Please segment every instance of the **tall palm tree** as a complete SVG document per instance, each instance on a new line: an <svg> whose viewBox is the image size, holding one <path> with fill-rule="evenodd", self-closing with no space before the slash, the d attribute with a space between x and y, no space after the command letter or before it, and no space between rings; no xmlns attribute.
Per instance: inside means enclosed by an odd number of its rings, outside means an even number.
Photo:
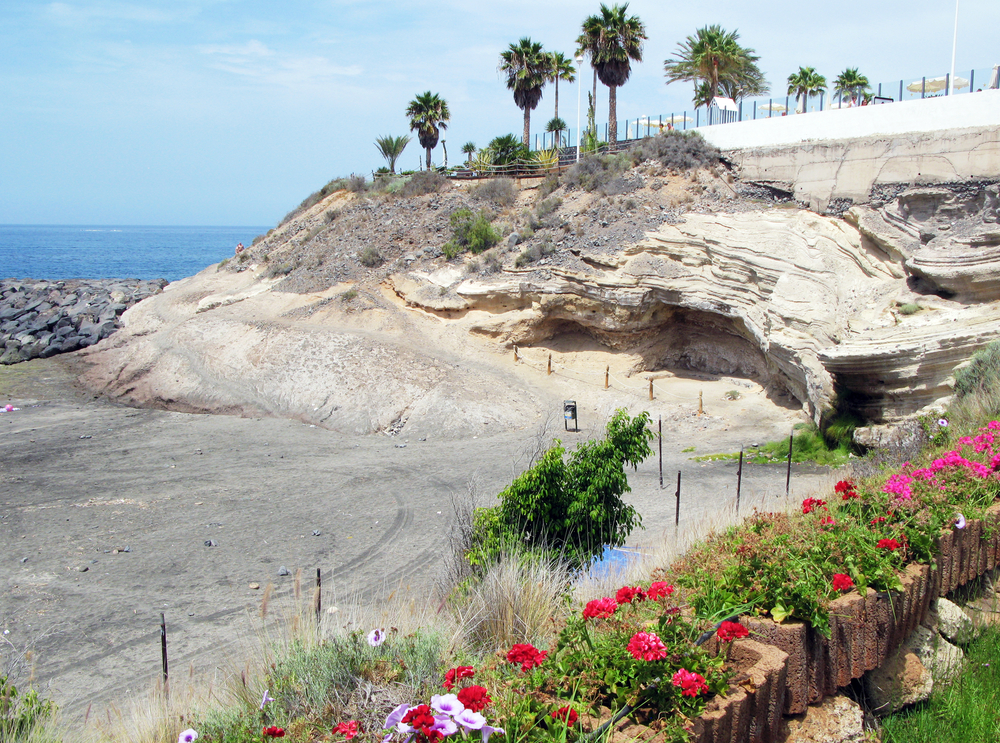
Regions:
<svg viewBox="0 0 1000 743"><path fill-rule="evenodd" d="M417 132L419 142L426 151L426 166L429 171L431 167L431 152L438 142L441 129L446 129L450 116L447 102L429 90L424 93L417 95L409 104L406 114L410 121L410 128Z"/></svg>
<svg viewBox="0 0 1000 743"><path fill-rule="evenodd" d="M461 151L467 155L467 165L471 165L473 155L477 152L477 148L474 142L470 141L462 145Z"/></svg>
<svg viewBox="0 0 1000 743"><path fill-rule="evenodd" d="M536 108L542 97L542 89L546 81L549 64L549 56L544 52L541 44L524 37L516 44L510 44L508 49L501 53L498 70L507 74L506 87L512 91L515 103L524 113L523 143L526 148L530 145L530 111Z"/></svg>
<svg viewBox="0 0 1000 743"><path fill-rule="evenodd" d="M382 155L387 160L390 169L390 173L395 174L395 166L396 162L411 139L408 135L404 135L396 137L389 135L378 137L375 141L375 145Z"/></svg>
<svg viewBox="0 0 1000 743"><path fill-rule="evenodd" d="M568 58L561 52L552 52L547 55L549 67L546 77L548 82L553 82L555 86L554 98L555 96L554 120L559 118L558 108L559 102L558 84L561 79L571 83L575 82L576 78L575 69L572 59Z"/></svg>
<svg viewBox="0 0 1000 743"><path fill-rule="evenodd" d="M800 67L799 70L788 77L788 95L795 94L797 101L800 96L802 100L802 112L805 113L807 109L807 98L816 96L827 87L827 82L825 77L817 73L813 67Z"/></svg>
<svg viewBox="0 0 1000 743"><path fill-rule="evenodd" d="M631 71L630 60L642 61L642 43L646 38L644 25L638 17L627 15L628 3L608 7L602 3L600 7L600 13L590 16L583 21L582 32L577 41L579 48L590 56L592 66L601 82L609 87L609 142L617 142L617 111L616 90L629 79Z"/></svg>
<svg viewBox="0 0 1000 743"><path fill-rule="evenodd" d="M735 100L748 96L763 95L769 88L757 64L759 58L753 49L742 47L738 42L739 36L738 31L728 32L716 24L699 29L683 43L679 44L674 57L663 62L668 83L679 81L689 81L694 84L696 105L708 105L720 93Z"/></svg>
<svg viewBox="0 0 1000 743"><path fill-rule="evenodd" d="M858 98L860 97L871 87L867 77L859 74L858 68L846 68L834 81L834 92L840 94L842 97L846 95L852 103L857 102Z"/></svg>

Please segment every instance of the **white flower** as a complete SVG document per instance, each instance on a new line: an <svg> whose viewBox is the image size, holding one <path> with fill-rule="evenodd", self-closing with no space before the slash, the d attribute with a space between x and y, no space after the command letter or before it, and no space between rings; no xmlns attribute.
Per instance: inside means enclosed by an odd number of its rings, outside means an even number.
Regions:
<svg viewBox="0 0 1000 743"><path fill-rule="evenodd" d="M937 425L940 427L944 428L948 426L949 424L947 419L942 418L937 420Z"/></svg>
<svg viewBox="0 0 1000 743"><path fill-rule="evenodd" d="M957 513L955 521L955 527L958 529L964 529L966 526L966 520L963 514Z"/></svg>
<svg viewBox="0 0 1000 743"><path fill-rule="evenodd" d="M200 735L193 729L187 729L179 734L178 743L193 743Z"/></svg>
<svg viewBox="0 0 1000 743"><path fill-rule="evenodd" d="M373 647L377 647L384 643L386 636L382 629L373 629L367 636L368 644Z"/></svg>
<svg viewBox="0 0 1000 743"><path fill-rule="evenodd" d="M438 712L451 715L457 715L462 712L465 708L464 704L458 700L457 695L453 694L447 694L445 695L433 695L431 701L431 707Z"/></svg>
<svg viewBox="0 0 1000 743"><path fill-rule="evenodd" d="M464 710L456 716L455 720L466 728L476 730L482 729L486 723L485 717L479 713L468 710Z"/></svg>

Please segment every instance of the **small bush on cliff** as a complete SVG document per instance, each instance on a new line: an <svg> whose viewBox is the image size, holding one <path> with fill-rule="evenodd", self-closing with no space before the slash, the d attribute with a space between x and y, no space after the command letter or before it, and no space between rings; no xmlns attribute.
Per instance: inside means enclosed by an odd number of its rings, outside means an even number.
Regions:
<svg viewBox="0 0 1000 743"><path fill-rule="evenodd" d="M481 253L497 244L500 239L499 233L493 228L488 213L484 211L475 213L465 207L453 213L450 218L450 222L453 232L453 238L443 248L446 257L450 259L467 250L475 254Z"/></svg>
<svg viewBox="0 0 1000 743"><path fill-rule="evenodd" d="M544 453L537 463L519 476L500 495L500 506L476 509L472 545L468 558L473 565L484 565L496 560L505 549L517 545L532 551L563 556L572 567L585 566L599 556L607 545L621 546L634 527L641 526L641 517L633 506L626 504L622 496L631 490L625 472L626 464L634 468L653 452L649 443L654 436L648 425L651 418L644 412L631 419L625 410L618 410L609 422L603 439L581 443L569 456L559 441Z"/></svg>
<svg viewBox="0 0 1000 743"><path fill-rule="evenodd" d="M1000 415L1000 341L994 341L976 353L967 366L956 371L955 376L955 399L949 411L949 416L958 429L966 429L971 427L975 421Z"/></svg>
<svg viewBox="0 0 1000 743"><path fill-rule="evenodd" d="M429 171L423 171L413 174L399 189L399 195L405 198L411 198L439 192L448 182L446 178L436 171L431 170Z"/></svg>
<svg viewBox="0 0 1000 743"><path fill-rule="evenodd" d="M578 188L590 192L601 189L609 184L631 165L631 160L628 153L621 153L617 155L588 155L572 166L565 174L564 181L567 187Z"/></svg>
<svg viewBox="0 0 1000 743"><path fill-rule="evenodd" d="M470 196L475 199L488 202L500 207L510 207L517 201L517 190L512 179L506 178L499 178L484 181L470 189Z"/></svg>
<svg viewBox="0 0 1000 743"><path fill-rule="evenodd" d="M628 154L634 166L651 159L657 161L666 168L677 170L688 170L707 167L718 164L721 160L721 152L715 147L707 143L700 134L693 132L668 131L651 138L641 140Z"/></svg>

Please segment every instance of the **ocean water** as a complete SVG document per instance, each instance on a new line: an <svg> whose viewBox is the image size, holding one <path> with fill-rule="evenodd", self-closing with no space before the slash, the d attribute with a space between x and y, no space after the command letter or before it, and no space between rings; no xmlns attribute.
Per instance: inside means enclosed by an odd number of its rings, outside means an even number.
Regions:
<svg viewBox="0 0 1000 743"><path fill-rule="evenodd" d="M35 279L103 279L108 278L165 279L172 281L193 275L208 266L234 254L237 243L249 246L255 236L267 232L267 227L70 226L0 225L0 278Z"/></svg>

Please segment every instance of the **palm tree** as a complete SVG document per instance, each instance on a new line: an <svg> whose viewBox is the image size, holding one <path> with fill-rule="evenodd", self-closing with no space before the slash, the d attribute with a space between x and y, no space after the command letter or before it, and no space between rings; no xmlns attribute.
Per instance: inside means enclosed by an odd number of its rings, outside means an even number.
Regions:
<svg viewBox="0 0 1000 743"><path fill-rule="evenodd" d="M562 119L558 117L555 117L546 124L546 132L555 134L553 147L558 148L562 146L562 141L561 132L567 128L566 122Z"/></svg>
<svg viewBox="0 0 1000 743"><path fill-rule="evenodd" d="M609 142L617 142L617 111L616 90L629 79L631 71L630 60L642 61L642 43L646 38L644 25L637 16L627 16L628 3L608 7L601 3L600 12L585 19L582 25L582 33L577 41L579 48L590 56L592 66L601 82L609 87Z"/></svg>
<svg viewBox="0 0 1000 743"><path fill-rule="evenodd" d="M467 165L471 165L473 155L477 152L477 148L474 142L470 141L463 145L461 149L462 153L467 155Z"/></svg>
<svg viewBox="0 0 1000 743"><path fill-rule="evenodd" d="M523 143L527 148L530 143L530 111L536 108L542 97L542 89L546 81L549 63L548 56L543 50L541 44L524 37L516 44L510 44L508 50L501 53L498 70L507 74L506 87L513 92L515 104L524 111Z"/></svg>
<svg viewBox="0 0 1000 743"><path fill-rule="evenodd" d="M559 101L558 86L559 80L564 80L570 83L575 82L576 77L572 59L568 58L561 52L552 52L547 55L549 67L546 77L548 82L554 82L555 86L555 100L554 119L559 119L558 107Z"/></svg>
<svg viewBox="0 0 1000 743"><path fill-rule="evenodd" d="M668 83L679 81L691 81L695 87L695 105L708 105L720 93L735 100L745 97L766 94L768 87L763 75L756 63L759 59L754 50L740 46L738 31L728 32L716 24L699 29L683 43L678 45L674 58L664 61L664 68Z"/></svg>
<svg viewBox="0 0 1000 743"><path fill-rule="evenodd" d="M859 74L858 68L846 68L834 81L834 92L840 94L842 97L846 95L853 104L871 87L867 77Z"/></svg>
<svg viewBox="0 0 1000 743"><path fill-rule="evenodd" d="M416 96L409 104L406 114L410 121L410 128L417 132L419 142L426 151L426 166L429 171L431 167L431 152L438 142L440 130L447 128L447 123L450 119L450 114L447 102L437 95L428 91Z"/></svg>
<svg viewBox="0 0 1000 743"><path fill-rule="evenodd" d="M827 82L825 77L817 73L813 67L800 67L799 70L788 77L788 95L795 94L796 100L800 97L802 98L802 112L805 113L807 109L807 98L816 96L827 87Z"/></svg>
<svg viewBox="0 0 1000 743"><path fill-rule="evenodd" d="M387 160L390 169L390 173L395 174L395 166L396 162L411 139L408 135L404 135L396 137L389 135L378 137L375 141L375 145L382 155Z"/></svg>

